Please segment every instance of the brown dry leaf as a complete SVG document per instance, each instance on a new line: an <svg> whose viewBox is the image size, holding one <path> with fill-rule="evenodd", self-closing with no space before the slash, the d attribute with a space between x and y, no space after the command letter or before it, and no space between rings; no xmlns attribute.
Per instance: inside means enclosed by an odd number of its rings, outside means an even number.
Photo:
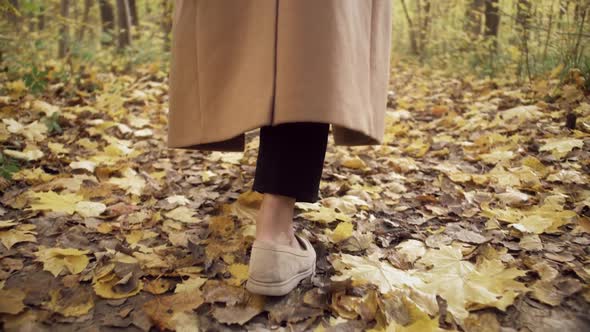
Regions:
<svg viewBox="0 0 590 332"><path fill-rule="evenodd" d="M49 310L60 314L66 317L78 317L89 313L94 306L93 296L92 292L85 288L79 287L70 288L54 289L49 292L51 299L46 305Z"/></svg>
<svg viewBox="0 0 590 332"><path fill-rule="evenodd" d="M359 316L357 310L362 302L362 298L357 296L348 296L343 291L332 293L331 308L340 317L350 320L355 320Z"/></svg>
<svg viewBox="0 0 590 332"><path fill-rule="evenodd" d="M173 284L169 279L159 278L160 279L156 279L146 282L144 286L144 290L150 293L155 295L159 295L165 293L172 288Z"/></svg>
<svg viewBox="0 0 590 332"><path fill-rule="evenodd" d="M210 303L221 302L227 305L234 305L238 303L244 303L248 298L248 292L244 288L230 285L221 281L217 280L208 280L203 286L202 291L202 295L205 302Z"/></svg>
<svg viewBox="0 0 590 332"><path fill-rule="evenodd" d="M252 294L249 297L246 303L244 303L222 307L216 306L214 309L212 314L219 322L227 324L236 324L243 325L255 316L264 311L265 297L260 295Z"/></svg>
<svg viewBox="0 0 590 332"><path fill-rule="evenodd" d="M259 193L255 191L250 190L238 196L238 202L243 205L247 207L257 209L259 208L263 198L263 194Z"/></svg>
<svg viewBox="0 0 590 332"><path fill-rule="evenodd" d="M167 217L184 223L191 224L199 223L200 221L198 218L194 217L195 213L196 212L186 206L179 206L174 209L169 211L163 214Z"/></svg>
<svg viewBox="0 0 590 332"><path fill-rule="evenodd" d="M14 315L20 313L25 307L22 301L25 299L26 295L22 290L14 288L10 289L0 289L0 298L2 299L0 302L0 313L2 313Z"/></svg>
<svg viewBox="0 0 590 332"><path fill-rule="evenodd" d="M302 213L297 216L302 217L309 220L316 221L323 223L331 223L337 220L340 220L346 222L351 222L353 218L343 213L339 212L332 208L320 207L320 209Z"/></svg>
<svg viewBox="0 0 590 332"><path fill-rule="evenodd" d="M155 325L162 329L176 330L178 324L182 325L184 320L177 316L184 313L189 313L200 306L203 302L203 298L200 292L196 291L194 292L184 292L166 296L159 296L144 304L143 308L145 312L150 318Z"/></svg>
<svg viewBox="0 0 590 332"><path fill-rule="evenodd" d="M466 331L473 332L496 332L501 331L501 326L495 314L489 312L485 312L480 314L476 313L470 313L469 317L465 318L464 325Z"/></svg>
<svg viewBox="0 0 590 332"><path fill-rule="evenodd" d="M416 304L409 300L404 297L402 299L404 306L408 309L411 321L409 325L403 325L393 322L387 326L385 332L443 332L448 330L443 329L439 327L439 316L437 315L431 319L428 314L422 311Z"/></svg>
<svg viewBox="0 0 590 332"><path fill-rule="evenodd" d="M209 219L209 228L213 235L221 237L228 237L234 232L235 228L234 221L228 216L216 216Z"/></svg>

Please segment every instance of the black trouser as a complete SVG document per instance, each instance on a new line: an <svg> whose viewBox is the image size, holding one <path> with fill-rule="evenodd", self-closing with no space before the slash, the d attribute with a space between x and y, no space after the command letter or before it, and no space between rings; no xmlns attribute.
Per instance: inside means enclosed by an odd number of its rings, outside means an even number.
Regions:
<svg viewBox="0 0 590 332"><path fill-rule="evenodd" d="M265 126L260 128L260 142L253 186L253 190L262 193L275 194L292 197L301 202L314 202L318 200L319 185L322 173L329 132L329 124L325 123L299 122L281 124L274 126Z"/></svg>

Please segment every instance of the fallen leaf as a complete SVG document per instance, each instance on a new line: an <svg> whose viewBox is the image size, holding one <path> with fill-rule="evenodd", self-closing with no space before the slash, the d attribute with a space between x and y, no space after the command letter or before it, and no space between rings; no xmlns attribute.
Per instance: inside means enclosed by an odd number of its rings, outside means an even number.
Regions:
<svg viewBox="0 0 590 332"><path fill-rule="evenodd" d="M52 273L56 278L64 269L67 270L72 274L77 274L85 269L89 262L89 258L85 255L90 252L87 250L80 250L72 248L48 248L41 246L35 254L38 258L36 260L43 263L43 269Z"/></svg>
<svg viewBox="0 0 590 332"><path fill-rule="evenodd" d="M3 301L0 301L0 313L15 315L23 311L25 307L23 301L27 295L23 291L19 289L14 288L12 289L0 289L0 297Z"/></svg>
<svg viewBox="0 0 590 332"><path fill-rule="evenodd" d="M199 291L189 293L184 292L171 295L157 297L145 303L143 309L153 322L157 326L161 329L175 330L177 325L176 324L182 323L183 319L176 317L180 314L185 313L189 313L193 310L198 308L203 302L203 298Z"/></svg>

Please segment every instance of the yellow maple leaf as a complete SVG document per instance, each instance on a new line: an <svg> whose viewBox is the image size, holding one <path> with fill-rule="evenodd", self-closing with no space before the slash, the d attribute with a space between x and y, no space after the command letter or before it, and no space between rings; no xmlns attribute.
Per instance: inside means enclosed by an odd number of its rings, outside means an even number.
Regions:
<svg viewBox="0 0 590 332"><path fill-rule="evenodd" d="M342 163L342 166L347 168L354 169L365 169L367 166L365 162L360 158L357 156L354 157L345 159Z"/></svg>
<svg viewBox="0 0 590 332"><path fill-rule="evenodd" d="M397 252L409 262L413 262L424 255L426 252L426 248L424 242L417 240L413 239L409 239L400 243L395 247Z"/></svg>
<svg viewBox="0 0 590 332"><path fill-rule="evenodd" d="M432 249L419 262L423 263L428 262L426 265L434 264L432 269L415 274L423 278L424 284L416 286L419 290L426 293L439 295L447 301L448 309L459 322L468 317L468 309L477 309L492 306L504 310L508 305L512 304L519 291L526 290L526 286L513 279L525 275L525 271L510 268L506 269L501 261L497 258L484 260L476 266L469 262L462 260L460 249L449 246L443 246L440 250Z"/></svg>
<svg viewBox="0 0 590 332"><path fill-rule="evenodd" d="M54 178L55 176L51 174L46 173L42 168L38 167L30 169L22 169L12 175L12 178L16 180L25 180L32 183L43 183L48 182Z"/></svg>
<svg viewBox="0 0 590 332"><path fill-rule="evenodd" d="M513 278L521 277L526 275L526 271L518 269L514 267L506 268L500 259L484 259L477 265L477 269L467 276L468 283L471 285L477 285L499 296L495 296L490 302L476 301L474 297L481 293L477 290L468 298L473 302L497 307L498 309L505 310L507 305L512 304L512 302L508 303L504 303L501 299L496 298L502 296L506 296L511 300L515 299L511 296L517 291L527 291L528 289L525 284L515 280Z"/></svg>
<svg viewBox="0 0 590 332"><path fill-rule="evenodd" d="M90 252L87 250L82 250L71 248L48 248L41 246L35 254L38 258L36 260L43 263L43 269L50 272L56 277L66 268L71 274L77 274L85 269L89 262L89 258L85 255Z"/></svg>
<svg viewBox="0 0 590 332"><path fill-rule="evenodd" d="M397 288L411 287L415 287L423 284L422 280L414 275L412 271L406 271L398 269L386 262L379 261L375 256L362 257L346 254L342 254L334 262L335 267L341 274L337 276L332 276L331 280L340 281L350 278L354 281L362 283L371 283L377 285L381 293L386 293Z"/></svg>
<svg viewBox="0 0 590 332"><path fill-rule="evenodd" d="M584 145L584 141L580 139L566 138L551 138L545 140L545 145L540 147L539 151L550 151L555 158L560 159L566 156L569 152L575 148L582 148Z"/></svg>
<svg viewBox="0 0 590 332"><path fill-rule="evenodd" d="M139 279L135 288L127 291L128 292L120 292L114 289L117 284L121 282L122 278L117 277L115 273L111 271L97 276L96 276L94 281L93 288L96 294L101 297L107 299L120 299L130 297L135 295L139 293L143 288L143 282Z"/></svg>
<svg viewBox="0 0 590 332"><path fill-rule="evenodd" d="M447 274L451 273L458 276L465 276L472 272L476 267L471 262L463 260L462 250L457 246L450 246L446 245L441 247L438 249L431 249L426 252L426 254L417 261L418 264L426 266L432 265L431 272L435 273L439 272Z"/></svg>
<svg viewBox="0 0 590 332"><path fill-rule="evenodd" d="M17 159L25 160L30 161L37 160L43 157L44 153L39 149L35 146L27 145L23 151L20 151L8 149L4 149L3 152L4 154L14 158Z"/></svg>
<svg viewBox="0 0 590 332"><path fill-rule="evenodd" d="M59 112L59 107L56 106L48 103L48 102L41 100L34 100L31 106L32 111L33 110L42 113L44 113L46 116L51 117L54 113Z"/></svg>
<svg viewBox="0 0 590 332"><path fill-rule="evenodd" d="M36 232L32 232L32 231L26 228L14 228L16 229L11 229L4 231L0 231L0 241L8 250L14 245L21 242L36 242ZM29 226L33 226L34 230L34 224Z"/></svg>
<svg viewBox="0 0 590 332"><path fill-rule="evenodd" d="M60 143L52 142L48 142L48 144L47 145L51 152L55 154L66 154L70 152L70 150L65 148L64 144Z"/></svg>
<svg viewBox="0 0 590 332"><path fill-rule="evenodd" d="M239 286L246 280L248 279L248 265L239 263L236 263L229 265L228 270L231 273L232 277L231 279L227 280L228 284L232 285Z"/></svg>
<svg viewBox="0 0 590 332"><path fill-rule="evenodd" d="M130 168L126 168L123 172L123 178L113 178L109 179L109 182L114 184L127 191L127 193L137 195L141 195L146 184L146 182L141 176L137 175L136 171Z"/></svg>
<svg viewBox="0 0 590 332"><path fill-rule="evenodd" d="M98 202L86 201L80 201L76 203L75 210L77 213L83 217L96 217L103 213L106 209L106 205L102 203Z"/></svg>
<svg viewBox="0 0 590 332"><path fill-rule="evenodd" d="M98 145L96 142L92 141L87 138L83 138L74 143L86 149L91 151L95 151L98 147Z"/></svg>
<svg viewBox="0 0 590 332"><path fill-rule="evenodd" d="M63 193L58 194L58 193L51 191L46 192L32 193L28 194L38 201L33 201L30 205L30 210L50 210L56 212L64 212L69 214L73 214L76 210L76 205L78 202L83 200L83 197L77 194Z"/></svg>
<svg viewBox="0 0 590 332"><path fill-rule="evenodd" d="M25 83L22 79L18 79L20 80L17 80L5 83L6 88L12 92L16 93L14 94L19 94L28 90Z"/></svg>
<svg viewBox="0 0 590 332"><path fill-rule="evenodd" d="M35 121L25 126L21 132L22 135L25 136L26 140L32 142L38 142L42 141L47 138L47 134L48 130L46 125L38 121L40 120L35 120Z"/></svg>
<svg viewBox="0 0 590 332"><path fill-rule="evenodd" d="M576 211L567 210L563 210L563 195L552 195L546 197L541 205L534 206L526 210L513 208L499 209L494 209L490 208L488 203L481 203L482 215L487 217L492 218L510 223L515 228L523 232L529 232L537 234L546 233L556 233L560 232L559 227L572 222L577 216Z"/></svg>
<svg viewBox="0 0 590 332"><path fill-rule="evenodd" d="M489 153L480 155L480 159L484 161L485 163L490 164L495 164L509 161L515 157L515 156L514 152L510 151L500 150L495 150Z"/></svg>
<svg viewBox="0 0 590 332"><path fill-rule="evenodd" d="M413 139L411 143L406 147L404 148L404 152L405 152L413 156L418 158L422 157L427 153L430 148L430 144L419 137L418 139Z"/></svg>
<svg viewBox="0 0 590 332"><path fill-rule="evenodd" d="M352 236L354 225L350 222L340 222L337 226L333 231L326 229L326 231L328 235L332 241L337 243L342 241Z"/></svg>
<svg viewBox="0 0 590 332"><path fill-rule="evenodd" d="M10 227L18 225L18 223L14 222L14 219L10 219L8 220L0 220L0 229L10 228Z"/></svg>

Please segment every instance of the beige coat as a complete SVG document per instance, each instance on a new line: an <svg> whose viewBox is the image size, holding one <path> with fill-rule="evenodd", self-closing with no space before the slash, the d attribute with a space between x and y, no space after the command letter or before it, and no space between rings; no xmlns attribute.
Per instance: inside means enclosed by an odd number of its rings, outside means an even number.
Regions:
<svg viewBox="0 0 590 332"><path fill-rule="evenodd" d="M169 76L169 116L168 147L177 148L230 151L244 151L244 132L266 125L303 121L331 123L336 145L363 145L382 143L390 64L391 16L391 0L176 0L173 14L171 70Z"/></svg>

